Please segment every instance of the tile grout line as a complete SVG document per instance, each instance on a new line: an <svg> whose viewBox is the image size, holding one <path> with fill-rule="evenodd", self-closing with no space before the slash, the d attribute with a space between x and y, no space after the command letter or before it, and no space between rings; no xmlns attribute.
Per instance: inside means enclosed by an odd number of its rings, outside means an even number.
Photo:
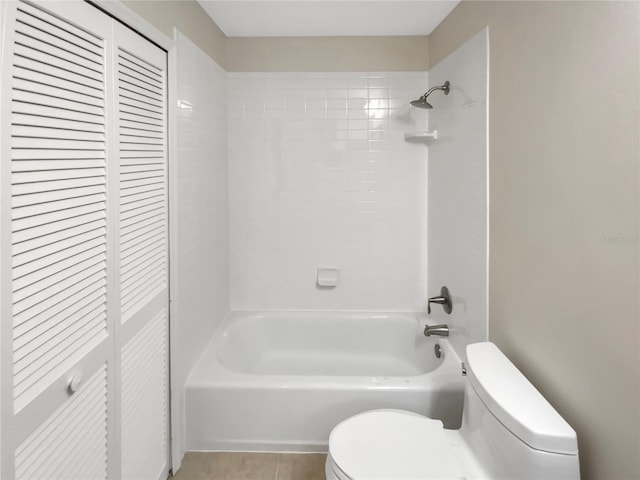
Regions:
<svg viewBox="0 0 640 480"><path fill-rule="evenodd" d="M280 463L281 455L279 452L277 455L276 471L274 480L278 480L279 472L279 467Z"/></svg>

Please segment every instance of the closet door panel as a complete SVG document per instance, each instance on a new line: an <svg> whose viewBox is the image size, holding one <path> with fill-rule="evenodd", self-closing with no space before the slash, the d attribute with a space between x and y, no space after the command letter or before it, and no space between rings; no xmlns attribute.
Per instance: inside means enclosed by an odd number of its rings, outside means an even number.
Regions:
<svg viewBox="0 0 640 480"><path fill-rule="evenodd" d="M122 456L121 469L123 479L155 479L166 475L168 468L168 261L166 102L166 53L124 27L115 31L117 64L117 130L119 169L119 260L118 264L120 319L118 341L121 363L120 375Z"/></svg>
<svg viewBox="0 0 640 480"><path fill-rule="evenodd" d="M108 186L110 142L108 105L113 82L109 62L113 20L85 2L42 2L17 1L6 5L3 61L2 140L10 148L2 150L2 265L2 356L2 478L106 478L108 474L107 450L113 442L112 428L115 405L110 400L114 371L113 326L108 289L114 274L108 258L110 236L108 218L110 192ZM72 377L76 378L73 390L67 387Z"/></svg>

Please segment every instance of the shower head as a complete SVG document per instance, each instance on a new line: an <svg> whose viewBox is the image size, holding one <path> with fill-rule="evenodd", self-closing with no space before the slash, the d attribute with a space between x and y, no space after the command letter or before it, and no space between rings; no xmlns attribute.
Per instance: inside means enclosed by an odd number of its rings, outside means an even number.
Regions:
<svg viewBox="0 0 640 480"><path fill-rule="evenodd" d="M434 107L427 101L427 97L435 90L440 90L444 91L445 95L448 95L450 90L450 81L445 81L445 83L441 86L432 87L424 94L418 99L410 102L411 105L418 108L428 109L432 109Z"/></svg>
<svg viewBox="0 0 640 480"><path fill-rule="evenodd" d="M410 104L415 107L419 108L428 109L432 109L433 107L426 99L426 95L422 95L419 99L411 101Z"/></svg>

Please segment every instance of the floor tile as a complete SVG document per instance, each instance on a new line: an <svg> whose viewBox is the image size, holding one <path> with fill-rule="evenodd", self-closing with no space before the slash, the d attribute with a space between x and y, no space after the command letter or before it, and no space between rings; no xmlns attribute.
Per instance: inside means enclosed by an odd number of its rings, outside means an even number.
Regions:
<svg viewBox="0 0 640 480"><path fill-rule="evenodd" d="M275 480L278 462L278 454L261 453L218 452L212 454L209 475L211 480Z"/></svg>
<svg viewBox="0 0 640 480"><path fill-rule="evenodd" d="M324 469L326 458L326 454L289 454L267 453L217 452L189 452L185 455L180 470L168 480L325 480Z"/></svg>
<svg viewBox="0 0 640 480"><path fill-rule="evenodd" d="M201 480L210 479L209 471L212 457L210 456L213 454L206 452L187 452L183 459L181 467L172 478L174 480Z"/></svg>
<svg viewBox="0 0 640 480"><path fill-rule="evenodd" d="M279 459L277 480L325 480L325 468L326 454L281 454Z"/></svg>

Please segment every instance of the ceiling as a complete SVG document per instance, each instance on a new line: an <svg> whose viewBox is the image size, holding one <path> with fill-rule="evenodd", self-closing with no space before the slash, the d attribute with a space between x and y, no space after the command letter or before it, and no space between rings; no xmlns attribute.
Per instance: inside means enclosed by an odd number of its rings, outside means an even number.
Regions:
<svg viewBox="0 0 640 480"><path fill-rule="evenodd" d="M289 0L281 1L261 0L257 1L245 0L218 1L214 0L198 0L203 8L227 36L234 37L293 36L365 36L428 35L450 13L460 0L362 0L358 1L344 0Z"/></svg>

